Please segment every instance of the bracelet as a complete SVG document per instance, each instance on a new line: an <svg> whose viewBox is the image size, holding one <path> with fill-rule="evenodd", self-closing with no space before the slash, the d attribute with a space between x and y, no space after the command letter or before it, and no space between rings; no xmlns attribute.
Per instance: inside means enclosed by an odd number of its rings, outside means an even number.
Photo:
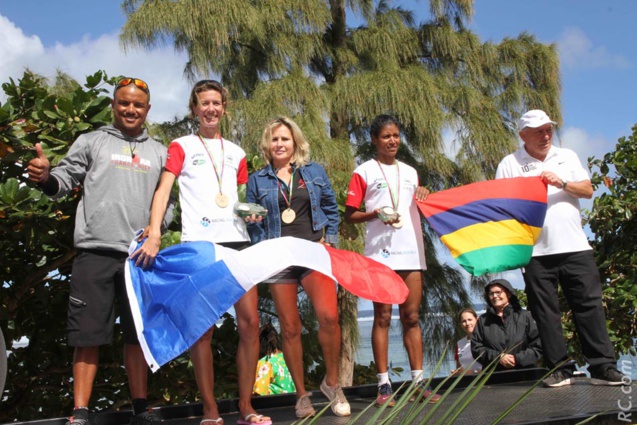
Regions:
<svg viewBox="0 0 637 425"><path fill-rule="evenodd" d="M563 183L561 188L563 191L566 187L568 183L568 182L563 180L562 183Z"/></svg>

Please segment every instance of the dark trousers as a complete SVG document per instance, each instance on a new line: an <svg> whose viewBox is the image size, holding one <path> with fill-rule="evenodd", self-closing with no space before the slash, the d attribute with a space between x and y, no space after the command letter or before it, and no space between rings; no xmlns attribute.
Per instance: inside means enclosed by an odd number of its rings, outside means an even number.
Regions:
<svg viewBox="0 0 637 425"><path fill-rule="evenodd" d="M602 292L599 274L592 250L577 252L533 257L523 273L530 310L538 326L543 349L546 366L552 368L567 359L567 346L562 332L561 315L558 300L558 282L573 313L573 319L585 358L592 371L600 371L615 364L615 354L606 327L606 320L602 305Z"/></svg>

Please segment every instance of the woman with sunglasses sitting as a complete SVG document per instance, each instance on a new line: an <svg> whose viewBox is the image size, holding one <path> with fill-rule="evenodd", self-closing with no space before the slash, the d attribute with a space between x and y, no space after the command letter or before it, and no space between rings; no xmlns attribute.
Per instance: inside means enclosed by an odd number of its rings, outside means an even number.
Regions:
<svg viewBox="0 0 637 425"><path fill-rule="evenodd" d="M496 371L534 367L542 357L542 349L537 326L530 313L522 308L516 295L510 283L504 279L497 279L488 283L485 287L484 297L488 307L486 312L479 317L471 338L471 350L473 357L481 363L483 368L488 367L493 361L497 362Z"/></svg>

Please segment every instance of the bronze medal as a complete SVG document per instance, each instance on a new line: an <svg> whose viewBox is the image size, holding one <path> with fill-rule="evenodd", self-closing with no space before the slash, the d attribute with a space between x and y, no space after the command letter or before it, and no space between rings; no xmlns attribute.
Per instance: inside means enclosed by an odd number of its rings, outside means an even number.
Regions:
<svg viewBox="0 0 637 425"><path fill-rule="evenodd" d="M290 208L288 208L283 211L281 215L281 219L284 223L288 224L292 223L295 219L296 215L295 211Z"/></svg>
<svg viewBox="0 0 637 425"><path fill-rule="evenodd" d="M226 208L228 206L229 202L228 196L224 194L220 193L218 193L215 197L215 201L218 206L222 208Z"/></svg>

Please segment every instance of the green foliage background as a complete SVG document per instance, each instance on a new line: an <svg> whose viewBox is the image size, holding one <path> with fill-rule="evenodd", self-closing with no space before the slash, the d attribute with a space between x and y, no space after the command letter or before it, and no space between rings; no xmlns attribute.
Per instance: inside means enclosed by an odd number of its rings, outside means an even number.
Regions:
<svg viewBox="0 0 637 425"><path fill-rule="evenodd" d="M637 327L637 251L634 244L637 239L637 125L634 125L630 136L619 138L614 151L605 154L601 159L589 158L589 166L593 172L592 182L595 189L603 188L604 192L595 198L593 208L588 217L588 223L594 235L592 243L603 283L603 299L609 333L617 352L636 355Z"/></svg>

